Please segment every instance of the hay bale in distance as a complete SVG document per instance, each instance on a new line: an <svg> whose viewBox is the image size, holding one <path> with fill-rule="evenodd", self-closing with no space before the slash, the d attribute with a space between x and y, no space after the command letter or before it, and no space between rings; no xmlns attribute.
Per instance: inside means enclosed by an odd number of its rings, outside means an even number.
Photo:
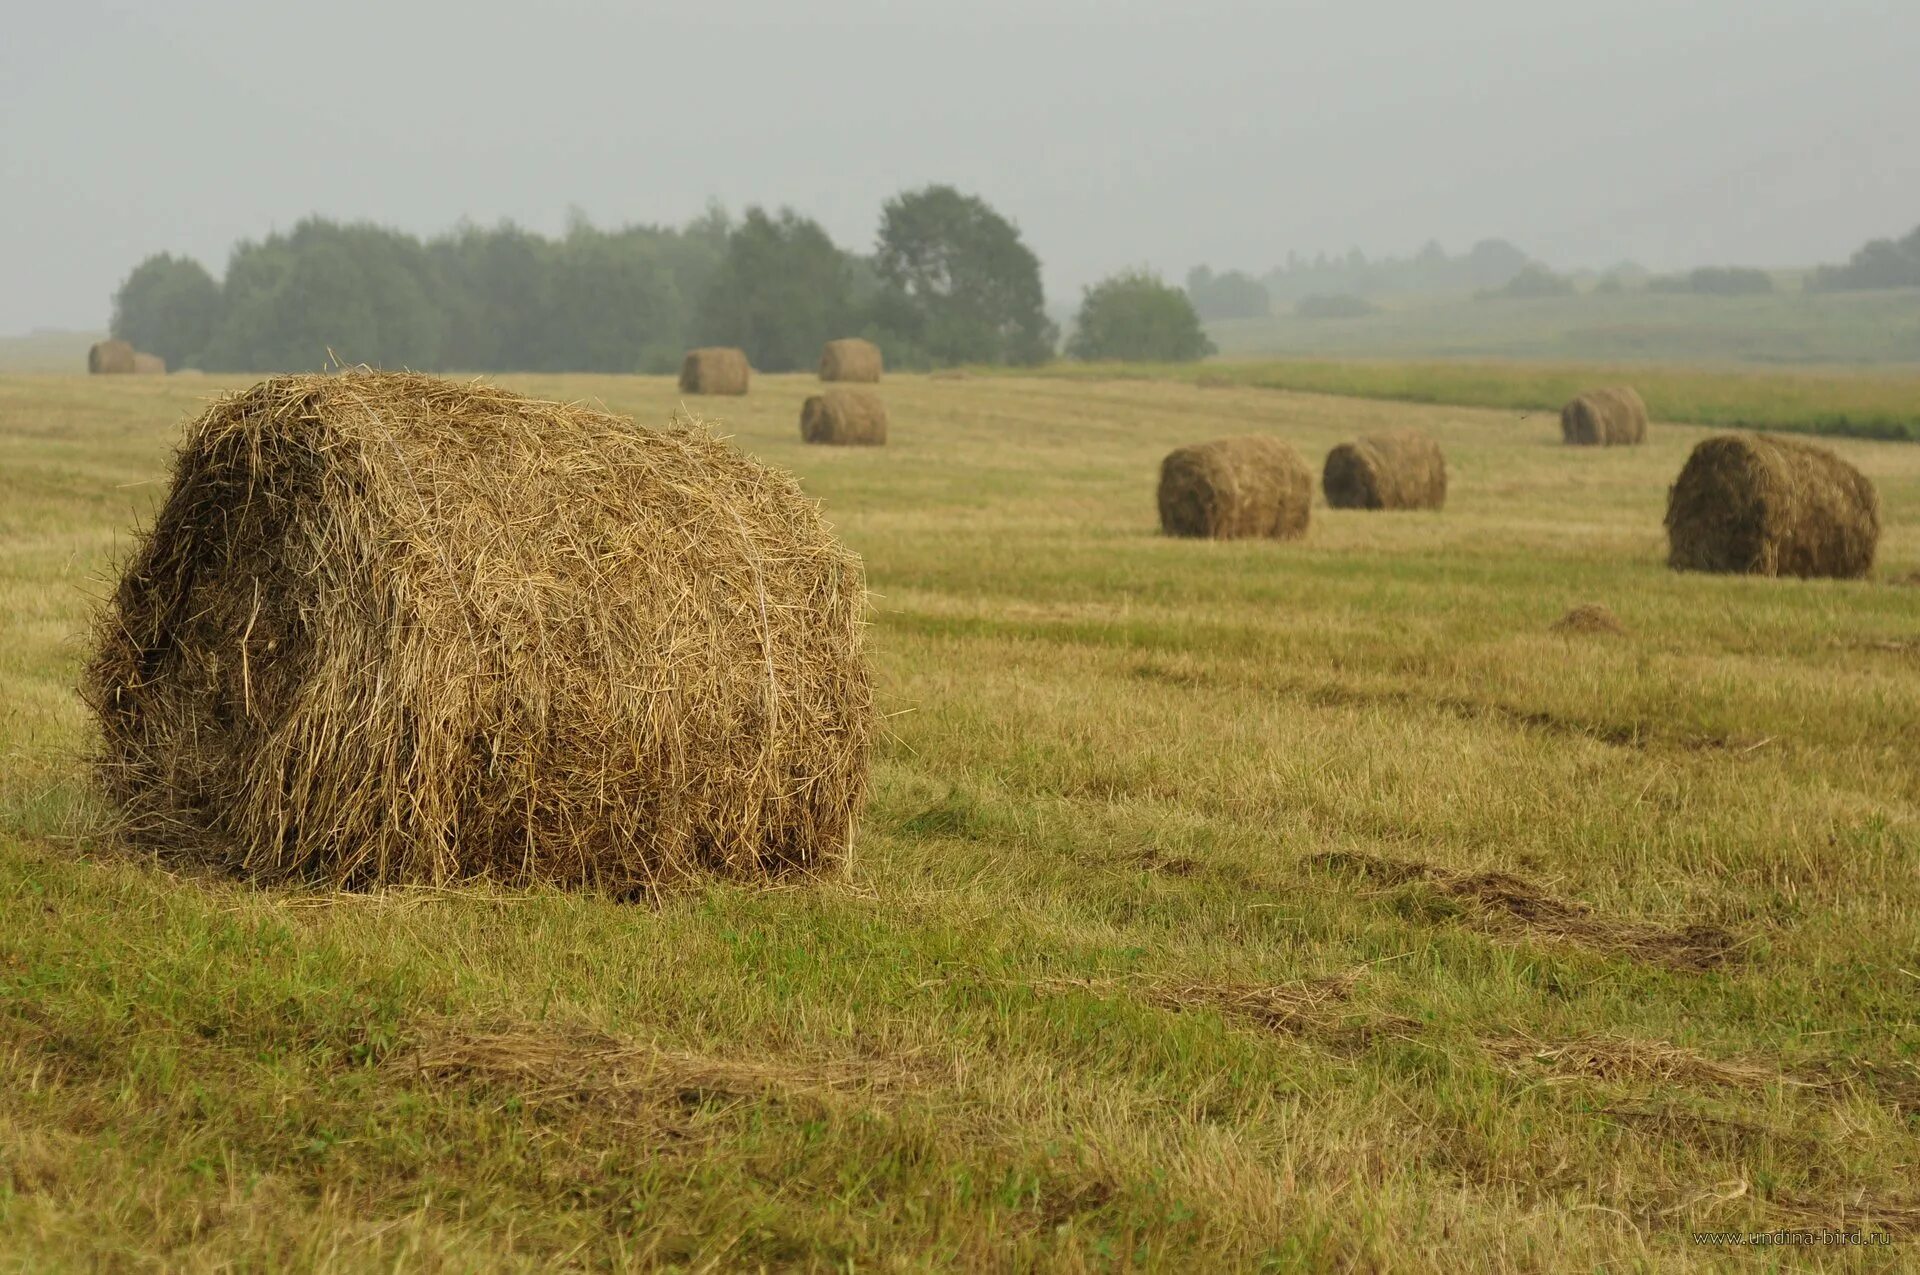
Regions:
<svg viewBox="0 0 1920 1275"><path fill-rule="evenodd" d="M1178 448L1164 458L1157 493L1163 531L1168 535L1222 539L1243 538L1293 539L1306 534L1311 507L1312 477L1307 465L1289 444L1265 435L1226 438Z"/></svg>
<svg viewBox="0 0 1920 1275"><path fill-rule="evenodd" d="M820 379L827 381L860 382L879 382L883 369L883 356L878 346L864 339L848 338L828 341L824 346L819 368Z"/></svg>
<svg viewBox="0 0 1920 1275"><path fill-rule="evenodd" d="M135 351L129 343L119 340L108 340L95 343L90 347L88 357L88 370L90 374L129 374L135 371Z"/></svg>
<svg viewBox="0 0 1920 1275"><path fill-rule="evenodd" d="M1560 419L1565 444L1600 446L1644 444L1648 426L1647 410L1641 397L1633 388L1623 386L1591 390L1578 395L1563 406Z"/></svg>
<svg viewBox="0 0 1920 1275"><path fill-rule="evenodd" d="M1675 569L1782 576L1855 578L1866 575L1872 567L1881 527L1879 498L1873 484L1856 468L1826 448L1796 439L1754 434L1712 436L1695 447L1670 492L1665 523L1670 542L1669 565Z"/></svg>
<svg viewBox="0 0 1920 1275"><path fill-rule="evenodd" d="M1437 441L1419 430L1405 429L1360 437L1354 442L1339 444L1328 453L1323 470L1323 488L1330 507L1381 510L1443 508L1448 487L1445 457Z"/></svg>
<svg viewBox="0 0 1920 1275"><path fill-rule="evenodd" d="M858 445L883 445L887 440L888 418L884 402L874 392L858 389L834 389L806 398L800 418L800 430L803 441L816 444Z"/></svg>
<svg viewBox="0 0 1920 1275"><path fill-rule="evenodd" d="M485 879L637 892L709 872L744 879L829 868L845 860L864 783L873 703L861 639L866 597L859 560L839 545L796 483L687 421L654 431L580 406L533 401L487 385L366 371L274 378L218 400L186 431L167 498L100 619L83 688L105 738L100 770L136 842L257 877L362 886Z"/></svg>
<svg viewBox="0 0 1920 1275"><path fill-rule="evenodd" d="M159 356L143 352L136 351L133 356L133 372L137 374L150 375L164 375L167 371L165 360Z"/></svg>
<svg viewBox="0 0 1920 1275"><path fill-rule="evenodd" d="M1554 632L1567 634L1625 635L1626 628L1611 609L1601 604L1589 603L1574 606L1550 626Z"/></svg>
<svg viewBox="0 0 1920 1275"><path fill-rule="evenodd" d="M709 395L744 395L748 392L750 369L746 355L741 349L730 347L704 347L689 351L684 357L679 378L679 388L682 393Z"/></svg>

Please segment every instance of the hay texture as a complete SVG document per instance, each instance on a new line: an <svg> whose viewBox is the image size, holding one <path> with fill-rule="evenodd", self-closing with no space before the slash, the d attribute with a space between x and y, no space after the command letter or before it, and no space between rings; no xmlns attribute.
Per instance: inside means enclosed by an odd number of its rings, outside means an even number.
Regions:
<svg viewBox="0 0 1920 1275"><path fill-rule="evenodd" d="M1418 430L1401 430L1366 436L1335 447L1328 453L1323 470L1323 491L1331 507L1375 510L1442 509L1447 493L1447 473L1444 455L1437 441Z"/></svg>
<svg viewBox="0 0 1920 1275"><path fill-rule="evenodd" d="M136 351L133 356L133 373L145 375L164 375L167 370L166 362L161 356Z"/></svg>
<svg viewBox="0 0 1920 1275"><path fill-rule="evenodd" d="M88 371L92 374L129 374L136 371L136 356L133 347L128 342L117 340L108 340L95 343L90 347L88 355Z"/></svg>
<svg viewBox="0 0 1920 1275"><path fill-rule="evenodd" d="M1881 527L1879 498L1873 485L1859 470L1827 449L1795 439L1753 434L1713 436L1696 446L1670 492L1665 523L1670 542L1669 565L1675 569L1776 576L1853 578L1866 575L1872 568Z"/></svg>
<svg viewBox="0 0 1920 1275"><path fill-rule="evenodd" d="M1554 632L1571 635L1604 635L1623 636L1628 631L1612 610L1603 604L1585 603L1572 607L1550 626Z"/></svg>
<svg viewBox="0 0 1920 1275"><path fill-rule="evenodd" d="M888 418L884 402L873 392L854 389L836 389L806 398L800 416L800 430L803 441L814 444L859 445L883 445L887 442Z"/></svg>
<svg viewBox="0 0 1920 1275"><path fill-rule="evenodd" d="M655 431L586 408L535 401L484 385L364 371L274 378L218 400L186 431L166 500L101 618L83 688L105 738L100 770L135 841L262 879L301 879L349 887L487 879L637 892L707 873L754 879L843 863L864 783L873 708L862 639L865 595L859 559L840 547L797 485L687 421Z"/></svg>
<svg viewBox="0 0 1920 1275"><path fill-rule="evenodd" d="M744 395L748 393L750 369L746 355L742 350L730 347L706 347L689 351L684 357L679 378L679 388L682 393L705 395Z"/></svg>
<svg viewBox="0 0 1920 1275"><path fill-rule="evenodd" d="M1313 490L1311 471L1293 448L1277 438L1246 435L1182 447L1165 456L1157 494L1163 531L1168 535L1222 539L1247 538L1293 539L1306 534Z"/></svg>
<svg viewBox="0 0 1920 1275"><path fill-rule="evenodd" d="M820 379L827 381L858 382L878 382L882 377L883 359L879 346L858 337L828 341L824 346L819 369Z"/></svg>
<svg viewBox="0 0 1920 1275"><path fill-rule="evenodd" d="M1630 387L1611 387L1588 391L1577 396L1564 406L1561 413L1563 440L1566 444L1594 446L1637 445L1645 442L1648 425L1647 409L1639 394Z"/></svg>

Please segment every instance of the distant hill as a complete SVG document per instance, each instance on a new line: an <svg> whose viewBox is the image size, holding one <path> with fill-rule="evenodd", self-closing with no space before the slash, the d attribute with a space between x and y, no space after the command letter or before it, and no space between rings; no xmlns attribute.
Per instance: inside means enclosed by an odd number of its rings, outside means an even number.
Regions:
<svg viewBox="0 0 1920 1275"><path fill-rule="evenodd" d="M103 331L81 332L47 329L41 329L25 335L0 336L0 372L86 372L88 347L107 336Z"/></svg>

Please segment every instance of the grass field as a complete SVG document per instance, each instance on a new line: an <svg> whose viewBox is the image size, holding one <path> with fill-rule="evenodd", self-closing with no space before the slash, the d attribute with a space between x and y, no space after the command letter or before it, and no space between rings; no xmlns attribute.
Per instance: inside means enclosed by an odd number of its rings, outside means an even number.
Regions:
<svg viewBox="0 0 1920 1275"><path fill-rule="evenodd" d="M1280 301L1273 317L1212 323L1207 328L1222 351L1230 357L1449 358L1661 362L1670 365L1705 363L1780 364L1920 363L1920 288L1811 294L1800 291L1798 280L1783 280L1779 292L1743 298L1636 292L1530 299L1476 299L1469 297L1415 297L1386 301L1375 314L1351 319L1302 319Z"/></svg>
<svg viewBox="0 0 1920 1275"><path fill-rule="evenodd" d="M1138 378L1177 380L1212 387L1254 387L1453 406L1476 406L1555 415L1570 396L1597 385L1627 382L1640 389L1656 419L1693 424L1870 438L1920 440L1920 368L1763 370L1748 368L1695 368L1643 363L1627 364L1444 361L1227 360L1196 364L1052 364L1039 374L1086 381Z"/></svg>
<svg viewBox="0 0 1920 1275"><path fill-rule="evenodd" d="M893 441L884 449L802 449L795 424L810 378L760 377L747 400L706 400L746 448L797 472L871 570L872 645L887 722L855 868L847 881L769 891L717 887L644 904L483 890L345 896L170 874L103 841L74 684L87 614L133 521L152 508L176 426L220 379L0 377L0 1169L0 1270L511 1270L658 1265L699 1269L1692 1270L1728 1260L1695 1233L1836 1227L1885 1243L1749 1255L1776 1267L1897 1268L1920 1241L1920 768L1920 589L1896 583L1920 567L1920 447L1836 442L1879 483L1889 523L1876 580L1846 583L1679 577L1663 567L1663 491L1701 430L1662 423L1644 449L1564 450L1550 416L1150 381L890 377ZM1176 543L1156 534L1152 478L1168 447L1226 432L1278 431L1315 459L1353 433L1398 424L1433 430L1452 458L1452 499L1438 515L1317 511L1304 544ZM509 384L660 420L678 401L664 378L509 378ZM1560 635L1551 622L1576 602L1611 605L1627 635Z"/></svg>

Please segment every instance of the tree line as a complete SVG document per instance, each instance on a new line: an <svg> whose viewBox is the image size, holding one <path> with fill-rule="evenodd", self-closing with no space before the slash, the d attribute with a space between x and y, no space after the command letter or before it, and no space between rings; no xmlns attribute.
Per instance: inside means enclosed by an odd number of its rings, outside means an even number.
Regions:
<svg viewBox="0 0 1920 1275"><path fill-rule="evenodd" d="M179 366L214 371L294 371L339 362L433 370L653 373L675 370L685 349L702 345L738 346L764 372L811 368L826 340L861 335L879 344L890 367L1041 363L1055 356L1060 335L1045 311L1039 261L1011 222L977 197L935 185L903 193L883 205L874 252L864 256L840 249L818 223L792 210L751 207L737 220L717 207L682 226L600 229L577 215L562 236L550 238L512 225L472 227L425 239L381 226L308 218L289 231L237 245L220 280L191 258L161 252L138 264L113 297L112 334ZM1126 271L1087 290L1068 354L1086 359L1195 359L1213 350L1184 294L1145 272Z"/></svg>

